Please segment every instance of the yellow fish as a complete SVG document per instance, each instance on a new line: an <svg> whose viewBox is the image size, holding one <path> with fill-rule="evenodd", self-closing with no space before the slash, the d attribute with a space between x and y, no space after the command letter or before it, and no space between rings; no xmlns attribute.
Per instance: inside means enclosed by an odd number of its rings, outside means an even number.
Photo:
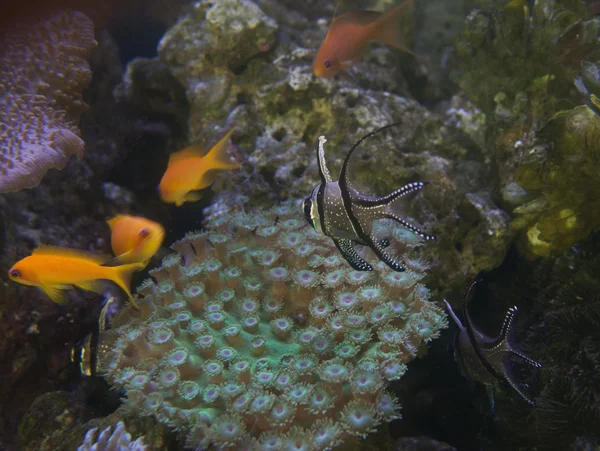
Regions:
<svg viewBox="0 0 600 451"><path fill-rule="evenodd" d="M191 202L199 200L202 196L199 191L209 187L215 180L216 172L220 170L235 169L239 168L240 164L230 162L225 152L225 143L234 130L230 130L205 156L201 147L194 145L175 153L170 156L167 169L162 178L158 188L161 199L167 203L174 203L179 207L185 202Z"/></svg>
<svg viewBox="0 0 600 451"><path fill-rule="evenodd" d="M153 256L159 249L163 242L165 231L161 224L151 220L141 217L126 215L120 215L113 218L107 222L111 230L111 244L113 252L116 256L115 260L121 264L136 263L143 263L145 267Z"/></svg>
<svg viewBox="0 0 600 451"><path fill-rule="evenodd" d="M67 301L64 291L74 286L98 293L102 291L97 281L103 279L112 281L125 291L136 308L129 286L132 273L143 268L140 263L111 267L101 265L106 261L100 256L79 250L47 246L43 246L36 249L31 256L25 258L16 263L8 272L9 278L14 281L25 285L38 287L56 303L63 304Z"/></svg>

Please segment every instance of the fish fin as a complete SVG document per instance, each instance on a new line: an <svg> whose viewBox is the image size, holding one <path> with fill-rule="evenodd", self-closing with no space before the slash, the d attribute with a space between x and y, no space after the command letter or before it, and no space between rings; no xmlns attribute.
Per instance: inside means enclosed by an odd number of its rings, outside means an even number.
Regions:
<svg viewBox="0 0 600 451"><path fill-rule="evenodd" d="M118 215L120 216L116 216L111 219L106 221L111 231L112 231L115 226L123 217L123 215Z"/></svg>
<svg viewBox="0 0 600 451"><path fill-rule="evenodd" d="M88 281L75 284L73 284L77 287L87 291L91 291L96 293L100 293L103 291L102 288L101 283L95 280L91 280L93 281Z"/></svg>
<svg viewBox="0 0 600 451"><path fill-rule="evenodd" d="M340 26L349 24L352 25L368 26L373 24L379 20L384 15L381 12L365 10L355 10L344 13L339 16L334 18L331 24L330 31L335 30L335 28Z"/></svg>
<svg viewBox="0 0 600 451"><path fill-rule="evenodd" d="M150 260L141 261L138 256L139 254L139 247L135 249L124 253L117 256L107 262L102 266L114 267L129 264L141 263L145 263L146 267Z"/></svg>
<svg viewBox="0 0 600 451"><path fill-rule="evenodd" d="M217 170L232 169L236 169L240 168L240 164L236 162L231 162L226 152L226 143L235 129L231 129L220 140L205 156L207 171L217 169Z"/></svg>
<svg viewBox="0 0 600 451"><path fill-rule="evenodd" d="M139 245L132 249L116 256L107 262L106 262L104 266L116 266L125 264L136 263L140 261L138 257L145 243L144 239Z"/></svg>
<svg viewBox="0 0 600 451"><path fill-rule="evenodd" d="M40 287L45 294L54 302L60 305L64 305L67 303L68 299L66 295L62 289L55 286L41 285Z"/></svg>
<svg viewBox="0 0 600 451"><path fill-rule="evenodd" d="M203 197L203 193L199 191L191 191L193 192L188 192L184 197L183 201L186 202L194 202L198 201Z"/></svg>
<svg viewBox="0 0 600 451"><path fill-rule="evenodd" d="M200 177L194 189L197 191L205 189L209 187L213 184L216 179L218 173L214 168L210 168Z"/></svg>
<svg viewBox="0 0 600 451"><path fill-rule="evenodd" d="M355 250L354 245L352 241L348 239L333 239L334 243L342 255L353 269L360 271L371 271L373 270L372 266L361 257Z"/></svg>
<svg viewBox="0 0 600 451"><path fill-rule="evenodd" d="M68 257L80 258L92 261L99 264L106 262L109 258L105 256L82 250L76 249L64 248L53 246L49 246L43 245L38 247L33 251L32 255L58 255Z"/></svg>
<svg viewBox="0 0 600 451"><path fill-rule="evenodd" d="M407 37L411 35L413 26L411 22L413 19L411 12L415 0L405 0L400 4L384 14L371 25L372 32L371 39L380 41L397 48L405 52L416 55L410 48Z"/></svg>
<svg viewBox="0 0 600 451"><path fill-rule="evenodd" d="M170 154L168 162L169 165L175 162L186 159L195 158L201 158L206 156L206 152L204 149L204 147L197 143L189 146L180 151Z"/></svg>
<svg viewBox="0 0 600 451"><path fill-rule="evenodd" d="M131 279L133 272L139 271L143 269L146 265L143 263L139 262L137 263L128 264L110 268L113 273L111 279L114 282L122 289L123 289L134 306L137 310L138 307L133 298L130 288Z"/></svg>

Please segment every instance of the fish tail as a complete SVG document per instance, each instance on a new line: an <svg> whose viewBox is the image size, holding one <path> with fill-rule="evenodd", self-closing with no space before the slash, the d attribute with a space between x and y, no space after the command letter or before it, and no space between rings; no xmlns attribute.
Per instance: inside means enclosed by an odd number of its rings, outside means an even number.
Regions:
<svg viewBox="0 0 600 451"><path fill-rule="evenodd" d="M139 271L145 267L145 263L141 262L131 264L127 264L110 268L113 273L113 277L111 279L124 291L125 291L130 300L137 309L138 307L134 300L130 289L131 279L133 272Z"/></svg>
<svg viewBox="0 0 600 451"><path fill-rule="evenodd" d="M381 41L387 44L395 47L401 50L414 55L414 53L410 48L407 37L411 35L412 25L413 20L412 11L414 0L405 0L400 4L384 14L372 24L372 34L371 39Z"/></svg>
<svg viewBox="0 0 600 451"><path fill-rule="evenodd" d="M204 158L210 169L236 169L240 167L239 163L231 162L226 152L226 143L229 137L230 137L234 130L230 129L221 139L210 151Z"/></svg>

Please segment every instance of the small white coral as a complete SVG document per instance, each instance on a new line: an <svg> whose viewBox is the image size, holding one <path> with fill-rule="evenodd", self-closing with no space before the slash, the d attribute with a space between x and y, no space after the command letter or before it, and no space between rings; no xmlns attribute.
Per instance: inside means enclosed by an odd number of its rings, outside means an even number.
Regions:
<svg viewBox="0 0 600 451"><path fill-rule="evenodd" d="M111 426L109 426L100 433L96 439L97 428L90 429L86 434L83 443L77 449L77 451L149 451L151 448L143 443L143 436L132 442L131 435L125 430L125 426L123 422L118 422L115 427L114 431L111 435Z"/></svg>

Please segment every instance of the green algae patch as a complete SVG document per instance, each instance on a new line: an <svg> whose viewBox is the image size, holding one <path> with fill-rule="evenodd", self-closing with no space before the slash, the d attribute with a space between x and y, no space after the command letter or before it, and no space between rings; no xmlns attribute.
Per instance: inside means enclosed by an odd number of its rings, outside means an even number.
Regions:
<svg viewBox="0 0 600 451"><path fill-rule="evenodd" d="M537 148L526 157L524 163L516 172L516 181L525 189L538 191L539 197L515 209L515 213L520 215L512 224L518 228L526 228L528 249L536 255L547 256L553 251L565 251L577 241L583 239L599 227L600 219L600 181L598 177L600 148L600 117L587 106L579 106L571 110L558 112L536 135L549 144Z"/></svg>

